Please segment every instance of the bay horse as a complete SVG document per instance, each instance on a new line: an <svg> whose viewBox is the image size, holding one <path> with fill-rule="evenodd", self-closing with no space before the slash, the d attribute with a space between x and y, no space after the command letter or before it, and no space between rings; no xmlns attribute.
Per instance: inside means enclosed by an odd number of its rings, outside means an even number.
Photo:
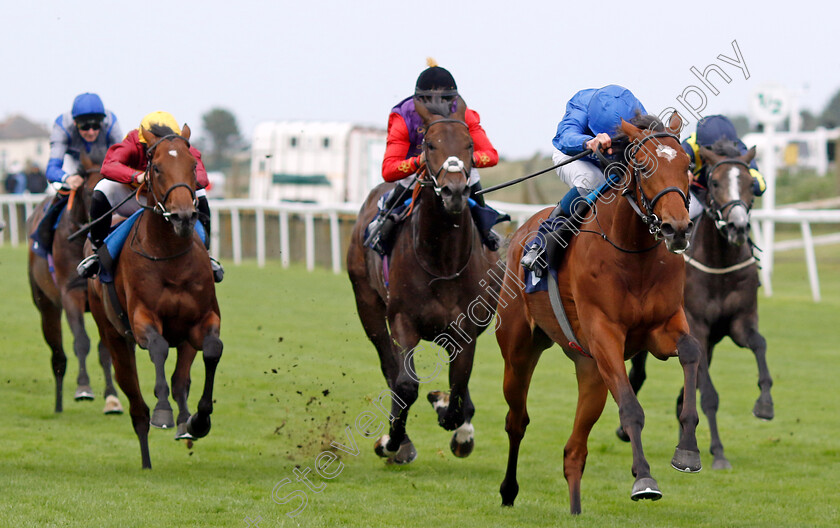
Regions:
<svg viewBox="0 0 840 528"><path fill-rule="evenodd" d="M209 256L194 228L197 219L195 161L189 150L190 128L184 125L181 135L169 134L158 136L142 129L148 148L148 162L143 191L145 197L144 210L132 227L113 272L113 293L98 277L91 280L89 291L90 306L101 335L112 355L117 381L129 400L129 413L140 444L142 468L151 468L148 443L151 415L140 391L135 358L135 344L149 351L156 372L155 393L158 399L156 410L172 410L168 403L169 388L165 379L164 364L171 346L177 347L177 362L172 378L173 397L179 408L176 438L193 439L206 436L210 432L215 372L222 354L223 344L219 337L221 321ZM202 350L205 367L205 382L197 413L191 415L187 405L191 367L197 350Z"/></svg>
<svg viewBox="0 0 840 528"><path fill-rule="evenodd" d="M692 335L698 340L703 354L698 368L698 386L701 397L701 407L708 420L710 432L710 452L714 457L712 469L731 469L731 465L725 456L718 430L716 416L719 404L719 396L712 382L709 369L715 345L728 335L739 347L752 349L758 366L760 395L753 408L753 414L759 419L770 420L775 416L771 393L772 381L766 361L766 340L758 331L758 297L759 279L757 262L753 255L751 243L747 243L753 199L752 182L749 166L755 155L754 147L742 156L734 143L723 140L714 144L711 149L700 147L701 160L709 167L703 214L693 234L690 249L685 255L688 265L686 272L685 307ZM637 393L645 379L645 354L633 358L629 378ZM682 390L677 399L678 414L683 402ZM621 431L617 431L619 438L626 440Z"/></svg>
<svg viewBox="0 0 840 528"><path fill-rule="evenodd" d="M33 301L40 313L42 334L52 353L52 369L56 384L55 403L55 413L63 412L63 382L67 361L62 342L61 314L64 310L73 338L73 347L79 366L77 386L74 396L75 401L92 400L94 396L86 366L86 360L90 347L90 340L85 329L84 314L87 309L87 281L77 275L76 268L84 255L84 239L67 240L69 236L89 220L88 213L94 186L102 178L99 165L82 153L79 175L85 179L83 185L71 193L72 196L58 222L54 235L51 250L51 262L35 253L30 245L28 256L28 276ZM103 410L104 414L119 414L123 411L112 380L110 354L100 339L98 345L99 359L105 378L105 405ZM27 232L30 236L36 231L53 197L49 195L37 206L27 222Z"/></svg>
<svg viewBox="0 0 840 528"><path fill-rule="evenodd" d="M572 433L564 449L564 473L569 489L571 514L581 513L581 480L587 456L587 438L603 410L608 391L618 403L621 425L630 438L633 456L632 473L635 479L630 498L656 500L662 496L642 449L641 434L645 415L628 381L624 361L645 349L661 360L678 355L684 374L686 396L680 418L683 433L671 463L678 471L695 472L701 469L695 433L698 420L694 395L700 350L697 341L690 335L682 301L686 265L680 253L686 250L691 223L688 214L688 173L689 161L673 131L679 131L683 122L677 113L673 113L666 132L661 122L652 116L637 116L631 123L621 122L620 134L613 139L613 148L626 158L628 165L619 165L624 191L612 185L585 215L580 233L572 237L559 262L556 282L562 306L580 345L565 336L552 308L549 291L524 292L524 274L520 261L525 246L552 209L546 208L527 221L513 236L507 256L507 267L517 272L506 274L503 290L510 288L519 294L504 305L499 301L498 320L504 323L495 333L504 359L504 394L509 406L505 427L510 442L506 474L500 488L503 505L512 506L519 490L516 475L519 447L530 419L525 405L532 374L543 351L557 342L575 365L578 388L578 400Z"/></svg>
<svg viewBox="0 0 840 528"><path fill-rule="evenodd" d="M425 170L416 185L412 212L399 230L385 271L382 258L371 249L363 247L365 228L377 213L377 200L394 185L382 184L372 190L362 207L353 231L347 258L347 265L362 326L378 352L382 371L391 395L390 430L375 442L374 451L389 463L406 464L414 460L417 453L406 431L409 409L418 397L419 384L432 381L448 364L449 391L432 391L427 396L438 414L438 424L447 431L455 431L450 442L451 451L458 457L467 457L474 448L474 429L471 423L475 410L468 388L477 338L493 319L499 285L484 279L488 271L498 260L498 254L487 249L482 243L469 211L467 178L472 167L473 144L465 120L466 104L458 97L457 109L448 116L434 114L420 100L415 100L417 111L424 123ZM435 374L424 377L415 372L414 359L420 340L433 341L439 351Z"/></svg>

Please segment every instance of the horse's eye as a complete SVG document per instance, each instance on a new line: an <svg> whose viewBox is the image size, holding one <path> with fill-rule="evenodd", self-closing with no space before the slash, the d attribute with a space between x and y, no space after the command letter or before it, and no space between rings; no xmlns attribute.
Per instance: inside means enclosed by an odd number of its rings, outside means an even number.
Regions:
<svg viewBox="0 0 840 528"><path fill-rule="evenodd" d="M710 185L713 188L717 189L720 186L719 181L715 180L711 180Z"/></svg>
<svg viewBox="0 0 840 528"><path fill-rule="evenodd" d="M430 143L428 144L428 148L431 152L432 151L436 150L436 146L434 144Z"/></svg>

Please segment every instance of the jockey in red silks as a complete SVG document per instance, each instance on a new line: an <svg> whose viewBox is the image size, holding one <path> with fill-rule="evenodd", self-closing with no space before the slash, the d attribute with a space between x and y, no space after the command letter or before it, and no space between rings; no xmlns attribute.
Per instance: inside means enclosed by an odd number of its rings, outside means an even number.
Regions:
<svg viewBox="0 0 840 528"><path fill-rule="evenodd" d="M170 135L180 135L181 129L174 117L167 112L157 111L144 117L139 127L129 132L122 142L114 145L109 149L102 165L101 172L104 178L96 185L91 204L90 216L92 220L100 219L90 227L90 237L94 253L82 261L76 269L81 277L91 277L96 274L99 268L98 252L110 230L112 215L109 211L113 204L122 202L129 195L135 193L138 187L144 183L148 161L147 149L150 147L141 133L141 128L159 137ZM205 232L205 246L209 249L210 235L210 212L205 189L209 183L207 173L199 150L190 145L189 151L196 159L196 177L197 189L195 194L197 202L198 217ZM115 211L119 214L126 217L130 216L142 206L137 200L128 200ZM225 272L217 260L211 257L211 262L216 282L221 282Z"/></svg>
<svg viewBox="0 0 840 528"><path fill-rule="evenodd" d="M426 103L438 97L442 104L450 106L457 104L458 96L457 85L451 73L430 59L428 68L421 73L417 80L414 95L405 98L392 109L389 116L386 149L382 166L382 177L387 182L396 182L395 188L380 199L380 213L368 228L369 235L364 245L382 253L387 240L393 235L397 219L395 214L387 215L400 199L407 199L411 195L406 189L412 186L418 173L425 164L425 156L422 149L424 137L423 122L415 108L415 101ZM468 107L464 116L473 142L473 165L467 184L470 188L470 196L480 208L488 209L483 197L475 193L481 189L478 168L492 167L498 163L499 156L481 125L479 114ZM497 214L489 222L485 214L482 219L475 212L475 208L470 208L484 242L492 251L498 249L500 243L499 236L492 230L492 226L503 218Z"/></svg>

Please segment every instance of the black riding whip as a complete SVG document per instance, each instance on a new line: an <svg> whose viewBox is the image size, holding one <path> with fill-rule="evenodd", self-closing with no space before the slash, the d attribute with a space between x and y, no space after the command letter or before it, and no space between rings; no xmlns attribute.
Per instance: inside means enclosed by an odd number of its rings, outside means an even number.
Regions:
<svg viewBox="0 0 840 528"><path fill-rule="evenodd" d="M478 191L475 195L480 195L495 191L521 182L534 177L545 173L582 158L593 153L592 149L587 149L582 152L564 160L561 162L553 166L532 174L528 175L497 185Z"/></svg>

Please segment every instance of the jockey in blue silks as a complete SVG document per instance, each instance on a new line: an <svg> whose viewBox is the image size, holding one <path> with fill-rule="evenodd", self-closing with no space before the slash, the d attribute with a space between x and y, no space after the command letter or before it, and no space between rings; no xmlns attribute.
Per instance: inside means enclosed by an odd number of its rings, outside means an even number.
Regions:
<svg viewBox="0 0 840 528"><path fill-rule="evenodd" d="M622 119L629 121L638 114L646 115L647 111L639 100L627 89L618 85L610 85L597 89L586 89L578 92L567 102L565 115L558 125L556 134L552 142L554 148L552 159L556 165L588 149L599 149L611 155L612 135L616 133ZM556 171L561 180L569 186L570 190L551 213L546 222L550 222L560 216L571 217L577 203L605 183L605 177L597 157L590 155L557 168ZM522 265L529 269L533 269L544 248L540 244L532 243L527 249L521 260Z"/></svg>

